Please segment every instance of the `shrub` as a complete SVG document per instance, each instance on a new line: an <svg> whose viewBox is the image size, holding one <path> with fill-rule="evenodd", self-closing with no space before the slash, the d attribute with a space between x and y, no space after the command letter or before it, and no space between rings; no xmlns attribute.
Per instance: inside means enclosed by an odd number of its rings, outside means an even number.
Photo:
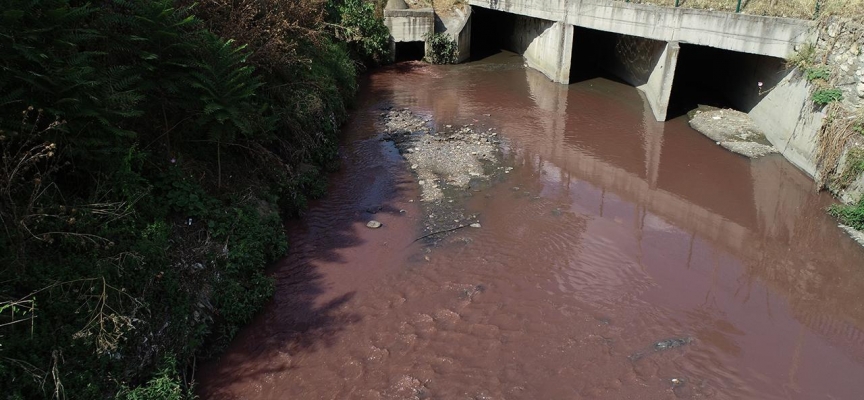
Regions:
<svg viewBox="0 0 864 400"><path fill-rule="evenodd" d="M345 46L323 28L323 3L248 0L245 6L222 11L217 0L202 2L203 23L191 14L192 9L169 0L140 1L106 0L95 6L72 0L0 0L3 10L0 43L5 52L0 67L0 243L0 389L9 398L44 398L63 391L81 399L103 399L113 394L128 399L183 398L190 390L179 374L195 356L206 356L226 343L272 294L273 281L264 274L264 267L283 255L287 246L279 212L295 215L309 197L322 195L321 172L333 166L337 147L336 133L356 88L356 69ZM240 42L222 39L246 34Z"/></svg>
<svg viewBox="0 0 864 400"><path fill-rule="evenodd" d="M458 43L448 35L444 33L433 33L426 35L426 39L429 49L428 53L426 57L427 61L434 64L454 64L458 62Z"/></svg>
<svg viewBox="0 0 864 400"><path fill-rule="evenodd" d="M829 207L829 214L839 219L844 224L859 230L864 230L864 201L860 201L859 203L852 205L844 205L840 204Z"/></svg>
<svg viewBox="0 0 864 400"><path fill-rule="evenodd" d="M820 66L822 67L807 68L805 72L807 80L811 82L817 80L828 81L831 75L830 70L827 66Z"/></svg>
<svg viewBox="0 0 864 400"><path fill-rule="evenodd" d="M813 92L811 97L815 104L823 106L842 99L842 92L840 89L832 88L825 88L821 89L818 89Z"/></svg>
<svg viewBox="0 0 864 400"><path fill-rule="evenodd" d="M376 7L374 3L362 0L331 0L329 4L329 18L337 28L336 33L337 37L346 42L351 53L366 66L379 65L385 63L390 59L389 32L383 21L376 13Z"/></svg>
<svg viewBox="0 0 864 400"><path fill-rule="evenodd" d="M167 357L162 368L158 370L150 380L145 384L136 388L122 387L116 397L120 400L181 400L194 398L178 379L177 362L173 357Z"/></svg>

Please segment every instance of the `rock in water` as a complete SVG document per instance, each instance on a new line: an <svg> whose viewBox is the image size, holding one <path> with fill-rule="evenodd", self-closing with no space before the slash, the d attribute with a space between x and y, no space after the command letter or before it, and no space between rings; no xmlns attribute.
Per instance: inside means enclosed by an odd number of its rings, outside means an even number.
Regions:
<svg viewBox="0 0 864 400"><path fill-rule="evenodd" d="M692 342L692 338L688 337L683 337L679 338L671 338L658 341L648 348L634 353L627 357L632 361L637 361L653 353L666 351L672 349L684 346L689 344Z"/></svg>
<svg viewBox="0 0 864 400"><path fill-rule="evenodd" d="M471 226L469 227L476 228L481 228L481 224L477 223L473 223L469 225Z"/></svg>
<svg viewBox="0 0 864 400"><path fill-rule="evenodd" d="M691 342L691 338L670 338L672 339L667 339L657 342L654 346L655 350L661 351L683 346Z"/></svg>
<svg viewBox="0 0 864 400"><path fill-rule="evenodd" d="M379 222L374 220L371 220L365 225L369 228L376 229L381 227L383 225Z"/></svg>

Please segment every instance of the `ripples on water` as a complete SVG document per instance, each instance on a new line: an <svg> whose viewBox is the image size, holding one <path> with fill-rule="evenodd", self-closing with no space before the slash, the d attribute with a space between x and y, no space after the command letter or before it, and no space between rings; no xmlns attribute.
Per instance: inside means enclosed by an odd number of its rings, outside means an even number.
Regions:
<svg viewBox="0 0 864 400"><path fill-rule="evenodd" d="M279 284L274 301L238 338L224 356L199 372L202 398L247 399L407 399L742 398L859 399L864 391L864 276L861 250L823 213L831 198L815 194L813 182L779 156L750 161L722 150L678 120L658 124L636 89L599 78L562 87L521 66L521 58L503 53L483 62L448 67L406 63L371 74L346 133L343 171L332 178L330 196L312 206L305 218L291 226L292 253L272 271ZM432 249L411 242L419 231L419 191L394 148L376 139L375 121L386 104L431 116L435 123L497 128L509 141L508 156L516 168L504 182L469 199L469 210L480 215L483 228L460 231ZM689 345L655 352L653 344L667 338L693 338ZM376 206L384 206L375 216L385 228L370 231L363 226Z"/></svg>

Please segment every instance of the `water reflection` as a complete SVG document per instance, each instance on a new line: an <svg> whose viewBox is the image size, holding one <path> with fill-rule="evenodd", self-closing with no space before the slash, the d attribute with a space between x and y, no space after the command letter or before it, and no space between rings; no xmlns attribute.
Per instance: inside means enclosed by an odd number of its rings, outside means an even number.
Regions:
<svg viewBox="0 0 864 400"><path fill-rule="evenodd" d="M856 398L864 388L864 321L862 249L843 234L823 211L832 199L814 193L812 181L779 156L750 161L723 150L689 128L682 118L658 124L642 96L631 87L599 78L564 87L550 82L541 74L523 68L517 55L503 53L482 62L445 67L406 63L371 75L358 115L365 126L352 129L346 172L334 178L335 194L311 210L304 227L293 234L303 250L303 262L324 289L305 301L320 304L352 294L334 310L355 316L345 328L328 334L326 345L297 348L278 340L263 340L261 357L243 353L251 344L235 345L209 393L262 398L290 395L296 398L544 398ZM507 158L517 166L504 183L473 197L469 205L483 219L483 229L458 232L446 245L427 251L409 245L418 204L407 201L417 195L399 159L374 139L373 121L383 106L408 107L440 125L472 124L477 129L495 128L508 139ZM380 231L352 229L361 218L354 211L372 202L385 202L394 210L407 209L408 218L395 213ZM284 353L288 349L291 369L238 383L230 382L231 372L268 364L265 355ZM669 337L693 338L687 347L657 353L651 344ZM248 330L281 330L278 309ZM279 307L291 307L291 283L280 285ZM672 377L687 380L682 387L670 387ZM328 251L318 254L314 247L323 243Z"/></svg>
<svg viewBox="0 0 864 400"><path fill-rule="evenodd" d="M831 199L814 193L812 181L780 157L768 157L752 162L733 154L711 148L713 143L689 129L684 118L658 124L640 93L618 83L597 78L567 87L551 83L541 74L523 68L496 72L505 84L489 85L468 68L452 73L455 84L433 91L410 91L423 109L459 109L445 119L468 119L492 111L492 124L510 135L523 168L532 168L543 184L540 195L569 205L568 212L582 217L561 221L559 235L571 235L565 240L552 235L531 242L545 243L544 252L559 252L555 267L558 288L595 303L647 302L681 312L691 328L726 359L735 358L746 352L748 361L767 360L765 369L788 368L793 383L800 378L802 365L810 365L810 373L841 358L860 362L864 344L864 309L858 300L864 284L860 248L845 236L823 212ZM803 351L819 345L838 346L824 353ZM394 95L399 98L406 90L394 85ZM764 337L756 333L763 329L775 333ZM777 340L775 336L788 334L793 340ZM793 358L776 356L780 353L793 354ZM437 93L451 93L444 100ZM645 293L634 301L634 294Z"/></svg>

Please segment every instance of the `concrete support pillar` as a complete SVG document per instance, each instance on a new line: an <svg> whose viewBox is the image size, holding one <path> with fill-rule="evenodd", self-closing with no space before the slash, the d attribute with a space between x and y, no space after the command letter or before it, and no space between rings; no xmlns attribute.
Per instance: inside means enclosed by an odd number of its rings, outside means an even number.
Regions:
<svg viewBox="0 0 864 400"><path fill-rule="evenodd" d="M457 62L460 63L468 61L471 55L471 17L470 6L468 9L468 14L465 18L464 23L455 35L455 39L458 46L458 57Z"/></svg>
<svg viewBox="0 0 864 400"><path fill-rule="evenodd" d="M451 37L457 44L457 63L461 63L469 60L471 55L472 11L471 7L466 7L464 11L460 8L455 9L455 17L449 17L443 22L446 28L445 33Z"/></svg>
<svg viewBox="0 0 864 400"><path fill-rule="evenodd" d="M678 57L680 49L678 42L667 42L663 48L659 58L650 73L647 82L636 87L646 95L647 99L657 121L665 121L666 119Z"/></svg>
<svg viewBox="0 0 864 400"><path fill-rule="evenodd" d="M653 111L650 106L645 108L643 119L644 134L643 139L643 145L645 156L645 160L646 176L649 186L652 190L657 188L657 183L659 176L659 169L661 160L663 143L664 139L665 124L659 123L655 121L656 118Z"/></svg>
<svg viewBox="0 0 864 400"><path fill-rule="evenodd" d="M573 39L573 26L562 22L558 22L523 16L517 14L513 21L513 30L505 42L506 48L522 55L528 66L541 72L554 82L565 84L569 83L570 68Z"/></svg>
<svg viewBox="0 0 864 400"><path fill-rule="evenodd" d="M569 83L573 37L573 26L562 22L554 22L538 20L550 25L533 38L523 53L528 66L541 72L554 82L565 84Z"/></svg>

